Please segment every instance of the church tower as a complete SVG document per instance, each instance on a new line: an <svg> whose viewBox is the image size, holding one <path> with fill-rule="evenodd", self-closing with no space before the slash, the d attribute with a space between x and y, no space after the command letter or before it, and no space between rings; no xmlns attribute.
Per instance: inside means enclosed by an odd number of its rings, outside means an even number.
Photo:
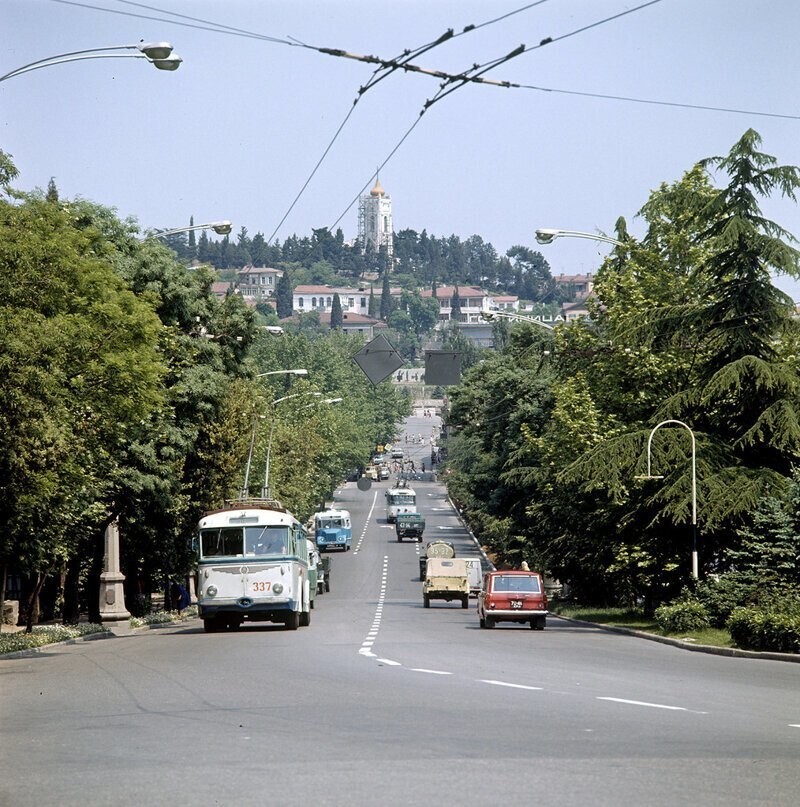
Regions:
<svg viewBox="0 0 800 807"><path fill-rule="evenodd" d="M359 200L358 223L358 237L364 247L370 242L376 251L385 246L389 258L393 258L393 230L391 197L386 194L380 183L377 177L375 185L369 193L361 196Z"/></svg>

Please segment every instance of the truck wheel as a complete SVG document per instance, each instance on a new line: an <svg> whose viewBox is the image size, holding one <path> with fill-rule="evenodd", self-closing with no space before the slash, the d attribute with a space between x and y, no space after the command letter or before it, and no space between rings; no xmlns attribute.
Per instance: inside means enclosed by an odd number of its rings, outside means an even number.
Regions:
<svg viewBox="0 0 800 807"><path fill-rule="evenodd" d="M464 595L466 596L463 596L461 601L462 607L462 609L468 609L469 605L469 600L468 595Z"/></svg>
<svg viewBox="0 0 800 807"><path fill-rule="evenodd" d="M286 630L294 631L298 629L299 625L299 613L291 610L285 619L284 624Z"/></svg>
<svg viewBox="0 0 800 807"><path fill-rule="evenodd" d="M330 592L330 583L328 579L326 578L324 585L325 589L326 592Z"/></svg>
<svg viewBox="0 0 800 807"><path fill-rule="evenodd" d="M417 541L419 543L423 542L422 541L422 536L418 536Z"/></svg>
<svg viewBox="0 0 800 807"><path fill-rule="evenodd" d="M401 537L398 533L397 538L397 542L402 542L402 535Z"/></svg>
<svg viewBox="0 0 800 807"><path fill-rule="evenodd" d="M425 609L430 607L430 600L428 595L424 593L423 597L423 601Z"/></svg>
<svg viewBox="0 0 800 807"><path fill-rule="evenodd" d="M304 627L309 627L311 620L311 615L309 610L305 612L300 612L299 617L299 626Z"/></svg>
<svg viewBox="0 0 800 807"><path fill-rule="evenodd" d="M217 631L217 621L213 618L204 618L203 621L204 631L211 633Z"/></svg>

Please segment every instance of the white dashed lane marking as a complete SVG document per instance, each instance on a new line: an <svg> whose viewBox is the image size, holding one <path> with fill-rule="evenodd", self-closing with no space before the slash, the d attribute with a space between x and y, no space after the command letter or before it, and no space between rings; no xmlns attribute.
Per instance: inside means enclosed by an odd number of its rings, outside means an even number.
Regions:
<svg viewBox="0 0 800 807"><path fill-rule="evenodd" d="M367 531L369 523L373 513L377 498L377 489L374 494L373 501L357 544L353 552L354 556L359 552Z"/></svg>
<svg viewBox="0 0 800 807"><path fill-rule="evenodd" d="M373 658L377 657L372 651L372 647L379 631L386 594L386 590L388 577L388 556L384 556L383 562L380 592L374 618L370 629L358 652L362 655Z"/></svg>
<svg viewBox="0 0 800 807"><path fill-rule="evenodd" d="M693 712L694 710L691 710L684 707L675 706L632 700L610 697L598 697L595 699L630 705L631 705L675 711ZM705 712L694 712L698 714L708 714Z"/></svg>
<svg viewBox="0 0 800 807"><path fill-rule="evenodd" d="M499 680L479 679L481 683L525 690L538 691L543 691L542 687L531 686L500 681Z"/></svg>

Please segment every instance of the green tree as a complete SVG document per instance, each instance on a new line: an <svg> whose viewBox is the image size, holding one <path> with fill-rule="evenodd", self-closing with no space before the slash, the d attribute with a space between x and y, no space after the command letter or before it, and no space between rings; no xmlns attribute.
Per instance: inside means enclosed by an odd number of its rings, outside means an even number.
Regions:
<svg viewBox="0 0 800 807"><path fill-rule="evenodd" d="M287 318L292 316L293 306L293 295L292 284L288 272L284 270L276 285L275 304L276 302L276 311L279 318Z"/></svg>
<svg viewBox="0 0 800 807"><path fill-rule="evenodd" d="M384 273L383 280L382 291L380 301L380 319L387 321L392 310L392 301L388 273Z"/></svg>
<svg viewBox="0 0 800 807"><path fill-rule="evenodd" d="M341 329L343 324L343 313L340 298L338 293L334 293L332 300L332 303L330 315L330 325L331 329Z"/></svg>

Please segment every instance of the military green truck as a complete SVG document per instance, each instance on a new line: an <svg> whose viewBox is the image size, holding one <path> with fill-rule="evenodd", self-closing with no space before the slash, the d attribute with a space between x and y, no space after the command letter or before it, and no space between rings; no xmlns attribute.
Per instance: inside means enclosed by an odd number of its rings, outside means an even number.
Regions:
<svg viewBox="0 0 800 807"><path fill-rule="evenodd" d="M395 525L396 533L398 542L402 542L404 538L415 540L421 543L425 526L425 521L421 514L415 513L405 513L396 515Z"/></svg>
<svg viewBox="0 0 800 807"><path fill-rule="evenodd" d="M425 579L423 583L423 603L425 608L429 608L431 599L441 599L446 601L459 600L463 609L468 609L470 592L466 559L453 557L449 558L432 557L427 559Z"/></svg>

